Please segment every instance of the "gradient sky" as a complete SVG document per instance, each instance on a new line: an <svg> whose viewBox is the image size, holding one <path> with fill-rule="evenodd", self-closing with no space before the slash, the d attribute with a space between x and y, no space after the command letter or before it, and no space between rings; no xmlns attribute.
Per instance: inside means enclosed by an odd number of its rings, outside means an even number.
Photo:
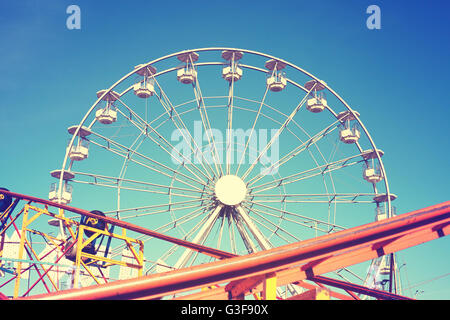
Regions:
<svg viewBox="0 0 450 320"><path fill-rule="evenodd" d="M0 7L0 134L2 155L0 159L0 185L16 192L46 198L50 181L49 171L59 167L63 159L67 138L66 129L79 121L94 101L96 91L108 87L136 65L176 51L193 48L223 46L260 51L294 63L324 80L354 108L361 113L361 118L378 147L386 153L383 158L392 192L399 196L395 203L399 214L449 200L449 130L450 106L447 97L450 70L449 1L336 1L205 1L140 1L124 2L99 0L51 1L25 0L20 1L1 1ZM450 238L446 237L404 251L400 254L411 290L406 291L407 296L422 290L417 299L450 299L450 276L417 286L421 283L450 272ZM71 3L81 7L81 30L67 30L66 25L66 9ZM366 26L366 7L376 3L381 9L381 30L369 30Z"/></svg>

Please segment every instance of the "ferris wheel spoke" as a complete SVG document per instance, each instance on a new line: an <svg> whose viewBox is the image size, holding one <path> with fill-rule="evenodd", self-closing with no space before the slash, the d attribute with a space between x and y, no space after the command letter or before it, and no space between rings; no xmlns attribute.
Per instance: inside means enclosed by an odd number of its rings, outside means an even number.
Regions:
<svg viewBox="0 0 450 320"><path fill-rule="evenodd" d="M171 230L175 228L175 225L180 225L185 223L203 214L204 214L205 209L201 208L192 212L191 214L182 216L182 217L163 226L164 229L161 227L155 230L159 232L166 232ZM176 253L177 249L182 249L177 244L173 244L163 255L159 260L165 260L169 259L172 255ZM204 216L191 230L187 232L183 238L185 240L197 230L206 220L206 216ZM147 269L150 270L158 263L156 262ZM144 241L152 240L152 237L150 237ZM171 266L169 267L175 270L175 267Z"/></svg>
<svg viewBox="0 0 450 320"><path fill-rule="evenodd" d="M246 248L248 253L252 253L258 251L256 246L247 231L241 217L237 214L231 214L230 216L229 214L229 219L233 219L232 220L236 226Z"/></svg>
<svg viewBox="0 0 450 320"><path fill-rule="evenodd" d="M120 213L132 211L145 211L140 213L124 216L121 219L123 220L133 218L139 218L145 216L177 211L203 207L207 206L207 204L202 205L198 203L194 205L186 206L185 203L177 202L179 203L172 203L160 204L152 206L147 206L132 208L126 208L118 210L107 211L105 214L115 213L120 212ZM164 209L150 212L144 212L155 207L169 207ZM190 203L195 202L200 202L197 200L191 200ZM182 204L182 206L173 208L176 204L178 206Z"/></svg>
<svg viewBox="0 0 450 320"><path fill-rule="evenodd" d="M178 150L154 128L140 117L126 104L119 98L119 101L130 113L133 117L138 119L141 123L141 127L133 120L131 116L129 117L119 109L117 109L119 113L138 129L142 132L145 132L145 136L151 140L172 158L181 164L189 164L208 180L211 180L204 172L197 167ZM164 147L154 138L149 134L153 132L158 138L164 142L166 146L172 150L172 152L176 152L178 156L182 157L184 161L180 161L179 159L172 157L172 153ZM187 165L184 165L186 169L204 184L206 184L202 180L198 175L191 171ZM150 133L148 131L150 128Z"/></svg>
<svg viewBox="0 0 450 320"><path fill-rule="evenodd" d="M236 210L242 219L244 223L250 231L258 243L260 247L264 250L267 250L273 247L270 243L253 222L247 213L240 204L239 206L236 206Z"/></svg>
<svg viewBox="0 0 450 320"><path fill-rule="evenodd" d="M226 174L228 175L230 174L231 156L231 131L233 127L232 125L233 121L233 100L234 92L233 94L234 88L234 80L233 76L232 79L230 83L229 84L229 94L227 109L228 109L227 126L227 131L226 152Z"/></svg>
<svg viewBox="0 0 450 320"><path fill-rule="evenodd" d="M165 110L167 114L172 121L175 126L183 137L188 144L193 154L198 160L209 180L213 180L210 170L212 171L212 176L215 175L214 171L209 164L207 159L206 159L202 149L197 145L197 143L186 126L176 109L171 102L169 98L154 76L153 78L159 89L161 93L163 99L159 96L157 96L159 101ZM208 171L204 165L205 162L210 168ZM188 139L185 134L185 132L189 137ZM177 124L176 118L179 122ZM201 156L198 156L200 152Z"/></svg>
<svg viewBox="0 0 450 320"><path fill-rule="evenodd" d="M287 214L301 219L310 221L314 223L326 225L332 228L333 229L338 228L336 229L341 229L343 230L347 228L340 226L339 225L327 222L314 218L313 218L295 213L287 210L277 208L256 202L255 201L247 200L247 202L251 203L258 206L284 214Z"/></svg>
<svg viewBox="0 0 450 320"><path fill-rule="evenodd" d="M182 215L176 219L173 220L155 229L153 231L165 233L176 228L178 225L178 227L186 223L187 223L201 215L207 210L208 206L205 205L197 208L194 210ZM142 236L141 238L145 242L149 241L156 238L149 236ZM186 235L185 234L184 239L186 239ZM179 246L176 244L174 244L174 246Z"/></svg>
<svg viewBox="0 0 450 320"><path fill-rule="evenodd" d="M73 171L72 173L77 176L81 175L92 179L94 181L84 181L72 180L80 183L86 183L104 186L111 187L125 188L128 186L123 186L123 183L128 183L131 185L137 185L142 186L155 187L157 190L153 190L139 189L139 190L164 194L168 194L168 192L173 195L170 190L176 190L184 192L198 193L198 190L187 188L165 185L142 181L124 178L107 176L91 173L86 173L78 171ZM162 192L158 192L158 189L166 189L169 191ZM187 196L192 197L192 195L185 195L181 194L178 196ZM206 191L204 192L206 193L212 194Z"/></svg>
<svg viewBox="0 0 450 320"><path fill-rule="evenodd" d="M223 171L220 158L217 150L216 143L208 115L205 104L203 95L201 90L199 81L197 76L192 84L193 85L194 93L201 119L203 128L207 137L208 145L211 145L211 153L216 171L217 175L219 176L223 175Z"/></svg>
<svg viewBox="0 0 450 320"><path fill-rule="evenodd" d="M74 179L70 181L77 183L82 184L92 185L106 188L110 188L124 190L139 192L142 192L152 194L168 195L168 192L161 191L157 190L142 189L134 187L120 186L116 184L109 184L93 181L95 182L89 182ZM180 193L175 193L173 192L169 195L180 197L195 199L199 200L200 198L198 196L188 195Z"/></svg>
<svg viewBox="0 0 450 320"><path fill-rule="evenodd" d="M148 165L129 157L128 154L124 154L121 152L114 150L107 146L106 147L100 144L93 143L100 147L113 153L124 158L125 159L152 171L159 173L169 178L172 178L177 181L191 187L195 189L199 192L202 192L202 189L195 186L187 182L169 174L168 173L155 168L150 165ZM184 175L178 172L178 175L184 176L189 179L193 180L192 178Z"/></svg>
<svg viewBox="0 0 450 320"><path fill-rule="evenodd" d="M337 128L337 124L339 124L339 121L336 121L312 137L311 137L306 141L292 150L282 158L278 160L269 167L263 170L258 174L248 181L249 187L261 179L267 174L272 172L274 170L279 168L298 155L309 148L310 146L314 145L319 141L332 132Z"/></svg>
<svg viewBox="0 0 450 320"><path fill-rule="evenodd" d="M132 162L147 168L153 171L161 174L167 177L172 178L172 177L167 171L197 183L203 186L207 186L201 181L195 179L165 165L153 159L127 147L117 142L92 131L92 134L96 136L102 140L106 142L106 146L102 144L91 139L90 142L102 148L126 159ZM174 179L199 191L203 190L189 183L174 176ZM151 165L148 165L134 159L133 160L133 155L151 163ZM119 149L114 149L110 146L113 145ZM156 169L154 166L155 165L161 169Z"/></svg>
<svg viewBox="0 0 450 320"><path fill-rule="evenodd" d="M237 249L235 235L234 225L232 218L228 219L229 225L228 224L230 242L231 250L233 254L237 254Z"/></svg>
<svg viewBox="0 0 450 320"><path fill-rule="evenodd" d="M181 247L176 244L174 244L167 250L166 250L164 254L147 269L147 273L153 269L159 264L163 261L167 261L171 256L175 254L179 248ZM183 238L184 240L188 236L195 231L196 228L204 222L204 219L200 219L202 220L190 230ZM176 228L174 227L166 227L171 225L170 224L167 224L165 229L160 231L163 232L171 231L170 230ZM203 212L199 212L195 214L192 214L194 218L199 216L199 215L203 214ZM168 266L169 268L174 269L176 268L172 266ZM187 221L187 220L179 223L180 225ZM144 242L149 240L153 238L149 238L149 239L144 240ZM158 231L160 230L155 230Z"/></svg>
<svg viewBox="0 0 450 320"><path fill-rule="evenodd" d="M256 197L259 203L264 203L330 203L373 203L373 197L377 195L374 193L325 193L323 194L256 194L250 197L253 201ZM289 198L294 199L298 198L301 200L286 200ZM261 200L261 198L268 198L272 200ZM360 201L359 198L363 198ZM278 198L282 198L281 200Z"/></svg>
<svg viewBox="0 0 450 320"><path fill-rule="evenodd" d="M317 227L318 223L314 221L315 222L305 222L307 221L301 222L296 220L290 219L283 215L289 215L286 213L282 213L282 217L278 214L274 214L267 211L263 211L256 208L254 207L246 206L246 208L247 208L253 212L258 213L261 215L266 215L277 219L281 219L288 222L304 227L308 229L314 229L317 231L323 232L325 234L329 233L329 230L327 230Z"/></svg>
<svg viewBox="0 0 450 320"><path fill-rule="evenodd" d="M334 199L332 200L297 200L299 201L293 200L283 200L282 203L325 203L329 204L334 203L339 204L347 204L354 203L352 204L365 203L373 203L372 199L358 201L346 200L342 200ZM260 203L280 203L280 201L274 200L259 200Z"/></svg>
<svg viewBox="0 0 450 320"><path fill-rule="evenodd" d="M245 179L250 173L259 161L264 154L268 151L274 142L288 125L304 104L305 103L307 98L310 94L317 84L314 84L311 88L296 107L285 121L281 127L280 127L272 138L266 145L253 162L252 164L247 170L242 177L242 179Z"/></svg>
<svg viewBox="0 0 450 320"><path fill-rule="evenodd" d="M218 240L217 238L216 248L220 249L221 247L221 243L224 231L225 223L225 219L222 215L221 223L219 229Z"/></svg>
<svg viewBox="0 0 450 320"><path fill-rule="evenodd" d="M208 179L208 177L199 169L194 165L191 163L190 159L187 159L180 151L175 148L161 135L154 129L152 128L155 133L165 142L167 146L177 153L177 156L183 157L182 161L172 156L171 152L164 147L157 141L147 133L146 134L145 136L147 137L157 145L168 154L168 155L172 157L170 158L176 161L192 174L192 175L199 180L196 180L202 183L200 184L207 184L200 177L189 168L189 164ZM129 121L133 124L134 124L137 129L143 129L136 125L134 121L129 118ZM122 113L123 116L126 117L126 115Z"/></svg>
<svg viewBox="0 0 450 320"><path fill-rule="evenodd" d="M269 89L269 87L266 83L266 88L262 99L259 105L257 113L253 122L253 124L248 138L241 156L235 175L238 175L239 170L242 164L243 158L245 157L245 153L247 149L254 131L256 124L257 123L261 113L261 111ZM275 68L272 72L272 77L275 70Z"/></svg>
<svg viewBox="0 0 450 320"><path fill-rule="evenodd" d="M193 243L200 244L204 242L211 231L216 221L219 216L220 212L223 207L222 205L218 205L207 217L207 219L195 237L190 241ZM194 252L190 249L186 249L178 260L174 266L177 270L178 269L184 266L191 257Z"/></svg>
<svg viewBox="0 0 450 320"><path fill-rule="evenodd" d="M252 194L261 193L261 192L285 185L302 180L308 179L319 175L323 175L330 172L340 169L358 164L366 160L361 159L351 162L349 161L361 156L363 154L358 154L352 156L329 163L296 173L292 174L288 176L273 180L260 185L249 188ZM252 191L257 189L259 191ZM260 189L264 187L267 188Z"/></svg>
<svg viewBox="0 0 450 320"><path fill-rule="evenodd" d="M283 236L279 234L277 229L273 229L265 223L259 219L251 218L250 217L251 221L253 221L258 225L272 234L274 234L279 238L284 241L284 242L289 243L288 239L287 239ZM268 249L264 249L262 250L266 250ZM273 247L272 244L271 246Z"/></svg>
<svg viewBox="0 0 450 320"><path fill-rule="evenodd" d="M265 216L257 212L260 210L256 210L247 206L246 208L248 211L252 211L255 215L259 217L274 227L275 227L275 231L273 231L273 233L280 237L282 237L278 234L278 230L280 230L287 235L291 237L296 241L300 241L302 240L291 233L280 226L281 222L280 224L276 224L265 217ZM279 216L269 214L269 216L275 217L275 218L284 220L289 221ZM283 238L281 238L287 242L285 243L289 243L288 239ZM256 220L258 219L254 219L252 220Z"/></svg>

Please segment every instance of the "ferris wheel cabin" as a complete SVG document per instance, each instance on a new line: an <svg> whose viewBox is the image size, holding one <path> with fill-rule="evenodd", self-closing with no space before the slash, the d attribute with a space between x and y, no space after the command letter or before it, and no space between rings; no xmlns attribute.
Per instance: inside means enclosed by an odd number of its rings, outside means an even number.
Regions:
<svg viewBox="0 0 450 320"><path fill-rule="evenodd" d="M328 107L327 102L325 95L323 91L326 87L326 83L321 81L313 80L309 80L305 85L306 90L310 91L309 98L308 98L306 106L309 111L315 113L321 113L324 109Z"/></svg>
<svg viewBox="0 0 450 320"><path fill-rule="evenodd" d="M61 197L60 198L58 187L59 183L55 182L50 185L49 200L61 204L67 204L71 202L72 198L72 193L73 187L67 182L74 178L74 174L69 171L65 171L59 170L55 170L50 172L51 176L55 178L60 179L62 173L63 177L63 182L62 186Z"/></svg>
<svg viewBox="0 0 450 320"><path fill-rule="evenodd" d="M106 101L106 106L103 108L99 108L96 112L95 116L97 121L103 124L110 124L116 121L117 119L117 112L113 104L120 96L117 92L111 91L105 94L106 90L101 90L97 92L97 96L98 98L102 97L102 101Z"/></svg>
<svg viewBox="0 0 450 320"><path fill-rule="evenodd" d="M239 51L235 51L227 50L222 52L222 58L228 61L229 65L224 67L222 70L222 76L225 80L229 82L233 82L237 81L241 79L243 74L243 70L237 65L237 61L241 59L243 57L243 53Z"/></svg>
<svg viewBox="0 0 450 320"><path fill-rule="evenodd" d="M89 141L85 138L92 133L87 127L81 127L78 132L74 140L72 145L70 145L71 138L69 141L69 144L67 148L68 154L70 159L74 161L80 161L85 159L88 157L89 149ZM73 135L77 132L78 126L72 126L68 128L68 133Z"/></svg>
<svg viewBox="0 0 450 320"><path fill-rule="evenodd" d="M198 59L199 55L197 53L193 52L188 52L190 53L183 53L178 55L177 57L180 61L185 63L185 67L182 68L177 70L177 80L182 83L185 84L191 84L196 80L197 76L197 72L195 69L194 64Z"/></svg>
<svg viewBox="0 0 450 320"><path fill-rule="evenodd" d="M280 71L286 67L285 63L274 59L270 59L272 60L268 60L265 64L265 67L270 71L268 76L266 80L266 86L267 84L269 90L273 92L278 92L282 91L285 87L287 83L285 73Z"/></svg>
<svg viewBox="0 0 450 320"><path fill-rule="evenodd" d="M148 98L156 93L154 86L154 81L153 77L156 73L156 68L150 65L144 67L142 64L135 67L137 69L136 73L141 76L143 76L143 80L136 83L133 87L134 94L140 98Z"/></svg>
<svg viewBox="0 0 450 320"><path fill-rule="evenodd" d="M356 117L359 117L359 113L355 111L351 112L347 110L338 114L337 118L341 121L342 125L339 133L339 137L342 142L349 144L355 143L361 138L361 134L358 123L356 121Z"/></svg>
<svg viewBox="0 0 450 320"><path fill-rule="evenodd" d="M370 183L375 184L383 180L383 177L380 166L377 161L377 156L375 151L373 151L363 155L365 162L363 168L363 179ZM384 153L382 150L378 150L378 154L382 157Z"/></svg>

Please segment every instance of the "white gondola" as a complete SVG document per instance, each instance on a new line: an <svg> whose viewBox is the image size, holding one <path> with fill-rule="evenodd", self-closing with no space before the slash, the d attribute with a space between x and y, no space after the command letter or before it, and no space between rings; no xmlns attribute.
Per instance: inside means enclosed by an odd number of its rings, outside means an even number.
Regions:
<svg viewBox="0 0 450 320"><path fill-rule="evenodd" d="M83 160L87 158L89 153L89 142L88 140L81 137L77 139L79 140L78 141L74 141L73 145L68 147L69 158L74 161L79 161Z"/></svg>
<svg viewBox="0 0 450 320"><path fill-rule="evenodd" d="M383 179L383 175L378 161L377 154L374 150L368 150L361 153L365 161L363 168L363 178L368 182L374 184L379 182ZM378 153L381 158L384 154L384 151L377 149Z"/></svg>
<svg viewBox="0 0 450 320"><path fill-rule="evenodd" d="M222 58L228 61L229 65L224 67L222 70L222 76L225 80L229 82L233 82L237 81L241 79L243 75L243 70L237 65L237 61L241 59L243 57L243 53L239 51L227 50L226 50L222 52Z"/></svg>
<svg viewBox="0 0 450 320"><path fill-rule="evenodd" d="M101 90L96 93L98 98L102 97L102 100L107 102L105 107L100 107L96 112L95 116L97 121L103 124L110 124L116 122L117 118L117 111L115 110L114 103L120 97L118 93L113 91L110 91L105 94L106 90Z"/></svg>
<svg viewBox="0 0 450 320"><path fill-rule="evenodd" d="M231 82L235 82L241 79L243 74L243 72L241 68L237 66L231 67L233 66L227 66L222 69L222 76L226 81Z"/></svg>
<svg viewBox="0 0 450 320"><path fill-rule="evenodd" d="M134 94L140 98L148 98L154 94L155 94L155 91L154 86L152 82L148 80L141 82L139 82L133 85Z"/></svg>
<svg viewBox="0 0 450 320"><path fill-rule="evenodd" d="M270 59L272 60L268 60L265 64L265 66L270 72L267 74L269 75L266 80L266 84L267 84L269 90L273 92L278 92L282 91L285 87L287 83L286 77L284 72L280 72L280 70L284 69L286 67L286 63L274 59Z"/></svg>
<svg viewBox="0 0 450 320"><path fill-rule="evenodd" d="M61 194L61 198L59 198L58 183L56 182L52 183L50 187L49 196L49 200L60 204L67 204L71 202L72 198L72 191L73 189L71 185L66 182L68 181L64 181L64 182Z"/></svg>
<svg viewBox="0 0 450 320"><path fill-rule="evenodd" d="M69 134L73 135L77 132L77 135L74 140L72 146L68 145L67 150L70 159L74 161L80 161L85 159L88 157L89 149L89 141L85 138L91 134L91 130L83 126L79 127L80 126L72 126L68 128ZM71 138L69 142L70 145Z"/></svg>
<svg viewBox="0 0 450 320"><path fill-rule="evenodd" d="M375 184L381 181L383 178L380 167L378 166L374 166L374 164L370 162L369 162L364 165L363 174L363 179L370 183Z"/></svg>
<svg viewBox="0 0 450 320"><path fill-rule="evenodd" d="M319 95L319 94L315 94L317 95L314 95L307 100L307 106L306 106L308 110L314 113L318 113L323 111L328 105L327 104L327 99L326 101L325 97Z"/></svg>
<svg viewBox="0 0 450 320"><path fill-rule="evenodd" d="M142 65L135 66L136 73L144 78L143 81L140 81L133 86L134 94L141 98L148 98L156 93L154 86L154 79L152 78L156 73L156 68L150 65L146 65L140 64Z"/></svg>
<svg viewBox="0 0 450 320"><path fill-rule="evenodd" d="M351 144L357 142L361 136L361 133L357 124L354 124L351 128L350 126L346 124L340 129L339 136L341 141L347 144Z"/></svg>
<svg viewBox="0 0 450 320"><path fill-rule="evenodd" d="M278 92L282 91L285 87L287 83L286 77L285 77L284 73L278 73L278 74L271 76L267 78L266 83L270 91L271 90L273 92Z"/></svg>
<svg viewBox="0 0 450 320"><path fill-rule="evenodd" d="M306 103L306 108L311 112L315 113L319 113L323 111L328 106L325 94L323 91L325 89L326 83L322 81L310 80L305 85L306 90L310 91L310 93Z"/></svg>
<svg viewBox="0 0 450 320"><path fill-rule="evenodd" d="M390 207L390 211L389 209L389 205L388 198L387 194L378 194L380 195L376 195L373 199L374 201L377 205L375 209L375 221L379 221L387 219L387 218L396 216L396 207L391 204ZM390 202L394 201L397 197L396 195L392 194L390 194ZM389 214L389 210L390 212L390 217Z"/></svg>
<svg viewBox="0 0 450 320"><path fill-rule="evenodd" d="M349 111L345 111L338 114L337 117L342 123L339 135L341 141L347 144L351 144L357 142L361 136L361 131L360 131L358 123L355 122L357 117L359 117L359 113L355 111L351 112Z"/></svg>
<svg viewBox="0 0 450 320"><path fill-rule="evenodd" d="M180 61L186 63L185 67L181 68L177 70L177 80L184 84L191 84L196 81L197 76L197 72L195 69L194 64L198 59L199 55L197 53L193 52L188 52L180 54L177 57Z"/></svg>
<svg viewBox="0 0 450 320"><path fill-rule="evenodd" d="M99 108L96 112L96 120L101 123L104 124L109 124L113 123L117 121L117 111L113 109L110 107L107 107L103 108Z"/></svg>
<svg viewBox="0 0 450 320"><path fill-rule="evenodd" d="M182 68L177 71L177 80L184 84L191 84L195 81L197 76L197 72L192 68Z"/></svg>

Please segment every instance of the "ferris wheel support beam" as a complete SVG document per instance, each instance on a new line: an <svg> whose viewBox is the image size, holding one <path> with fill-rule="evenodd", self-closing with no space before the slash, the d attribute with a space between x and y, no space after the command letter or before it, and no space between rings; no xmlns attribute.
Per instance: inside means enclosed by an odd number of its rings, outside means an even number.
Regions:
<svg viewBox="0 0 450 320"><path fill-rule="evenodd" d="M237 205L235 209L239 214L240 217L246 225L257 241L259 245L263 250L267 250L271 248L272 248L272 246L261 232L251 220L249 216L245 211L241 205Z"/></svg>
<svg viewBox="0 0 450 320"><path fill-rule="evenodd" d="M218 217L223 206L219 204L213 211L205 222L200 230L191 242L197 244L202 244L211 231ZM190 258L194 252L190 249L186 249L175 264L173 268L178 269L184 266Z"/></svg>
<svg viewBox="0 0 450 320"><path fill-rule="evenodd" d="M258 251L254 243L245 229L242 219L240 215L232 214L231 213L231 217L234 221L238 230L239 234L240 234L245 246L246 247L248 252L251 253Z"/></svg>

